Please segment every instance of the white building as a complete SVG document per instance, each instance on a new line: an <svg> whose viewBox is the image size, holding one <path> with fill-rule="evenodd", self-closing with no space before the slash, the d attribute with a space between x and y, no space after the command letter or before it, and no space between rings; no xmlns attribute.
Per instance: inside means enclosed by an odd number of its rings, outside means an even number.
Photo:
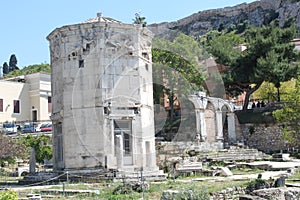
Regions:
<svg viewBox="0 0 300 200"><path fill-rule="evenodd" d="M39 73L32 74L10 78L0 80L0 123L7 122L12 122L21 123L27 121L49 121L51 112L51 91L50 74Z"/></svg>
<svg viewBox="0 0 300 200"><path fill-rule="evenodd" d="M158 170L156 163L154 129L151 49L152 33L146 28L136 24L125 24L112 19L103 17L98 13L98 17L79 24L70 25L55 29L47 38L50 42L51 60L52 96L53 107L52 114L53 130L54 170L72 172L89 170L116 169L127 174L142 169L146 172L157 174Z"/></svg>

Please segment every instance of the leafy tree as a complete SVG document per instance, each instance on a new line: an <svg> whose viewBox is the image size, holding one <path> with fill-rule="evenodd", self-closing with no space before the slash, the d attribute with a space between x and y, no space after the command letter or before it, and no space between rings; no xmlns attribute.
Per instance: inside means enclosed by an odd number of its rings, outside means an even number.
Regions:
<svg viewBox="0 0 300 200"><path fill-rule="evenodd" d="M166 110L168 111L167 117L163 112L157 115L156 120L159 124L155 124L158 131L160 128L164 131L161 133L176 133L179 128L184 129L184 123L193 123L192 119L195 115L187 117L190 113L185 111L182 116L179 111L183 109L186 110L193 109L191 104L187 96L194 93L194 91L203 90L202 85L205 79L202 67L200 67L199 62L206 56L195 38L183 34L178 32L172 32L172 37L169 41L161 38L154 38L152 51L153 71L153 89L154 103L162 105L164 102L168 102L169 106ZM173 138L173 135L167 134L169 135L162 135L168 140Z"/></svg>
<svg viewBox="0 0 300 200"><path fill-rule="evenodd" d="M26 156L26 146L22 144L20 144L18 140L10 137L2 133L0 135L0 165L3 165L5 161L6 162L10 163L14 163L16 158L19 158L24 159Z"/></svg>
<svg viewBox="0 0 300 200"><path fill-rule="evenodd" d="M238 41L237 36L233 36L232 33L222 35L213 39L208 45L209 46L208 50L216 59L217 63L228 66L231 66L224 70L222 75L226 91L229 95L234 96L245 93L245 98L243 110L246 110L249 102L250 95L260 87L264 81L272 82L278 89L281 82L290 80L292 78L296 75L297 67L294 63L297 57L297 54L294 50L294 46L290 42L293 38L296 32L295 26L280 28L275 21L268 26L256 27L249 28L243 35L244 41L247 47L245 51L238 50L236 42Z"/></svg>
<svg viewBox="0 0 300 200"><path fill-rule="evenodd" d="M237 60L238 57L242 55L241 49L237 48L239 45L244 43L244 39L238 35L233 32L231 32L224 34L220 32L212 31L213 32L209 32L204 43L206 50L210 53L215 57L217 63L227 66L231 65L233 61Z"/></svg>
<svg viewBox="0 0 300 200"><path fill-rule="evenodd" d="M273 102L277 101L277 89L273 83L265 82L263 82L263 83L258 90L256 90L253 94L253 99L263 99L268 101L266 102ZM288 101L288 96L294 91L295 87L296 80L294 79L290 80L292 81L282 82L280 87L281 95L281 100L285 102Z"/></svg>
<svg viewBox="0 0 300 200"><path fill-rule="evenodd" d="M27 146L35 149L35 153L36 161L39 163L43 163L44 161L44 159L50 160L52 157L52 149L50 145L49 144L51 143L51 139L50 136L43 135L35 137L31 135L29 135L23 138L24 145L25 143Z"/></svg>
<svg viewBox="0 0 300 200"><path fill-rule="evenodd" d="M153 69L154 93L154 102L158 104L165 93L169 99L170 111L170 115L171 121L173 120L174 110L174 104L177 99L179 95L189 94L193 94L193 91L202 89L202 85L206 76L202 73L202 69L199 65L199 61L203 58L203 52L198 43L195 39L189 36L183 34L179 34L173 41L170 41L159 38L155 38L153 42L152 56L152 60L154 64Z"/></svg>
<svg viewBox="0 0 300 200"><path fill-rule="evenodd" d="M300 134L300 81L300 76L298 76L298 78L296 82L296 85L292 91L287 95L287 100L286 98L287 103L284 105L282 109L274 111L273 114L274 116L278 122L283 124L284 132L284 136L287 141L293 142L296 137L294 137Z"/></svg>
<svg viewBox="0 0 300 200"><path fill-rule="evenodd" d="M243 21L244 22L238 24L236 28L236 33L239 34L244 32L249 26L249 22L250 21L247 20Z"/></svg>

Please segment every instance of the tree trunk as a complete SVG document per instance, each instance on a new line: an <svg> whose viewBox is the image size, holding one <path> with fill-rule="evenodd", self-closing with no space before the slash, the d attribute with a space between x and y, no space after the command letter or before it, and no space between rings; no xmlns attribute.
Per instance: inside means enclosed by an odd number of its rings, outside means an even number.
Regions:
<svg viewBox="0 0 300 200"><path fill-rule="evenodd" d="M254 92L261 86L262 82L260 83L259 83L252 88L250 90L246 91L245 99L244 100L243 111L246 111L248 108L249 101L250 95Z"/></svg>
<svg viewBox="0 0 300 200"><path fill-rule="evenodd" d="M246 111L248 108L249 101L250 95L253 93L251 92L250 94L250 91L247 91L245 96L243 108L243 111Z"/></svg>
<svg viewBox="0 0 300 200"><path fill-rule="evenodd" d="M173 122L174 116L174 94L175 93L171 92L171 97L169 99L170 113L170 122Z"/></svg>
<svg viewBox="0 0 300 200"><path fill-rule="evenodd" d="M277 101L280 102L280 89L281 88L277 87Z"/></svg>

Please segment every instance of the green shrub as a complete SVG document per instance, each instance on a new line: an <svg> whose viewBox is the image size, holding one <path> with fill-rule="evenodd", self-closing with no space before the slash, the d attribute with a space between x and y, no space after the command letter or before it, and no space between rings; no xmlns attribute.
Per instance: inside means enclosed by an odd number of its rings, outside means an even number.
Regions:
<svg viewBox="0 0 300 200"><path fill-rule="evenodd" d="M8 190L0 192L0 200L18 200L18 196L16 192L11 190Z"/></svg>
<svg viewBox="0 0 300 200"><path fill-rule="evenodd" d="M125 185L120 185L115 188L112 194L114 195L123 194L128 194L132 193L132 189L131 185L127 184L123 184Z"/></svg>
<svg viewBox="0 0 300 200"><path fill-rule="evenodd" d="M255 190L261 189L268 188L270 187L270 183L267 181L260 178L257 178L257 179L250 181L247 185L246 189L246 193L249 193Z"/></svg>
<svg viewBox="0 0 300 200"><path fill-rule="evenodd" d="M191 186L187 187L180 191L180 192L176 197L176 199L181 200L209 200L210 198L210 196L206 188L202 187L201 189L196 189L198 188L194 185L189 185Z"/></svg>

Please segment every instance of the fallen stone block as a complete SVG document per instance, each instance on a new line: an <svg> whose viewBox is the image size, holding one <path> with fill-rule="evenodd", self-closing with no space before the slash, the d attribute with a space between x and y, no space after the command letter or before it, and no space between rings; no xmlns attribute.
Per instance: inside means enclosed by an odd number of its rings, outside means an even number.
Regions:
<svg viewBox="0 0 300 200"><path fill-rule="evenodd" d="M226 176L232 176L233 174L228 167L218 167L218 168L220 171L221 175L228 177Z"/></svg>

